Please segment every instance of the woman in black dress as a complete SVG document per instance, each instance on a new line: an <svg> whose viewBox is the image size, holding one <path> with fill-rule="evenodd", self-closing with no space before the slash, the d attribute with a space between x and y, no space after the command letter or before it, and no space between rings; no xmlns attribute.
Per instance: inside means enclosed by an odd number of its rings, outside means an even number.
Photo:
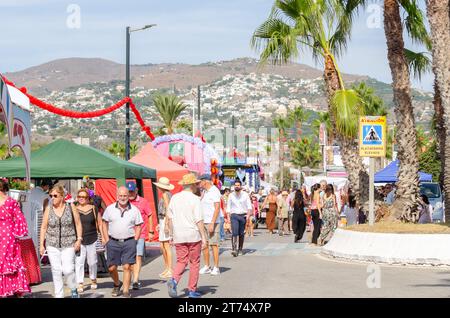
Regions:
<svg viewBox="0 0 450 318"><path fill-rule="evenodd" d="M305 205L304 204L304 199L301 191L297 190L295 193L295 197L291 204L293 209L293 217L292 224L293 230L295 234L295 238L294 242L297 243L301 240L305 231L306 225L306 217L304 209Z"/></svg>

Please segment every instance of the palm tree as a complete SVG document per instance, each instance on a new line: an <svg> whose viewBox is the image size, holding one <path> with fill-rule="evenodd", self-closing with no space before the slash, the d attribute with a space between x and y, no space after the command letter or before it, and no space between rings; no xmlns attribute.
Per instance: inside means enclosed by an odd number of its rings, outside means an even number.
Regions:
<svg viewBox="0 0 450 318"><path fill-rule="evenodd" d="M297 106L287 115L291 117L291 121L293 122L295 130L295 136L301 135L302 133L301 131L302 123L308 120L310 114L305 111L301 106Z"/></svg>
<svg viewBox="0 0 450 318"><path fill-rule="evenodd" d="M279 133L278 139L279 143L279 167L280 185L284 185L284 146L286 138L286 131L290 128L292 127L292 118L288 116L285 117L277 116L273 121L274 126L278 129Z"/></svg>
<svg viewBox="0 0 450 318"><path fill-rule="evenodd" d="M118 157L123 159L125 156L125 148L124 144L113 141L111 145L107 149L109 153L114 155Z"/></svg>
<svg viewBox="0 0 450 318"><path fill-rule="evenodd" d="M446 128L437 133L445 135L450 127L450 69L449 65L450 57L450 51L447 49L450 42L450 4L449 0L427 0L427 14L430 26L431 32L433 71L435 78L435 87L440 92L439 96L435 96L441 104L440 112L436 113L437 117L444 114L442 121L438 119L436 124L438 128ZM446 220L450 219L450 145L445 141L440 140L440 145L445 145L440 149L444 167L442 172L443 178L443 184L445 195L445 208Z"/></svg>
<svg viewBox="0 0 450 318"><path fill-rule="evenodd" d="M403 38L403 21L406 30L413 40L419 43L424 43L428 48L431 44L424 23L423 15L415 0L384 0L384 25L388 51L388 57L393 83L393 87L395 111L397 121L396 140L398 148L399 169L398 176L396 196L396 201L393 206L393 215L405 221L413 222L418 219L417 202L419 194L419 179L418 175L419 163L416 151L417 147L417 141L414 116L410 90L410 86L409 67L405 52L405 48ZM402 21L400 13L400 4L406 13L406 19Z"/></svg>
<svg viewBox="0 0 450 318"><path fill-rule="evenodd" d="M352 88L356 91L360 98L362 104L364 108L365 115L370 116L387 116L388 112L384 104L384 102L380 97L376 95L374 89L363 82L362 82L357 85L353 85Z"/></svg>
<svg viewBox="0 0 450 318"><path fill-rule="evenodd" d="M178 130L182 131L185 131L188 135L192 135L192 121L188 119L182 119L177 122L176 126L177 132Z"/></svg>
<svg viewBox="0 0 450 318"><path fill-rule="evenodd" d="M301 169L304 167L315 168L321 163L321 156L319 146L319 144L313 140L312 136L308 137L301 138L296 141L290 141L289 146L291 153L292 159L291 161L293 164Z"/></svg>
<svg viewBox="0 0 450 318"><path fill-rule="evenodd" d="M329 113L327 112L319 112L318 114L318 118L314 119L311 124L312 130L315 135L318 136L320 131L320 126L322 123L325 124L327 137L328 145L332 145L334 140L333 133L333 128L330 119Z"/></svg>
<svg viewBox="0 0 450 318"><path fill-rule="evenodd" d="M358 155L358 145L355 141L357 133L357 119L362 112L357 94L352 90L346 90L336 59L345 50L352 24L352 19L361 1L325 0L276 0L269 18L259 26L253 35L251 45L256 49L262 51L260 55L260 64L263 65L269 62L273 64L285 64L299 56L299 49L311 49L314 58L324 64L324 78L328 102L328 109L331 125L335 132L335 136L341 147L341 151L344 164L349 175L350 182L358 200L360 200L360 185L368 184L368 176L363 165L362 160ZM362 200L368 199L368 187L367 194Z"/></svg>
<svg viewBox="0 0 450 318"><path fill-rule="evenodd" d="M125 144L114 141L113 141L111 145L108 147L107 151L111 154L120 158L123 159L125 158ZM136 155L139 149L138 148L137 144L130 143L130 157L132 157Z"/></svg>
<svg viewBox="0 0 450 318"><path fill-rule="evenodd" d="M173 95L158 95L153 98L153 102L167 130L167 134L172 134L174 130L175 122L179 116L188 106L182 102L177 96Z"/></svg>

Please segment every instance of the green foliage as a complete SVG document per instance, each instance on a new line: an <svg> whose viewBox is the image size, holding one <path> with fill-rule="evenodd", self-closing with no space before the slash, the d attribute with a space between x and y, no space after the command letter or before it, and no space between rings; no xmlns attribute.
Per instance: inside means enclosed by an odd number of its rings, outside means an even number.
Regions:
<svg viewBox="0 0 450 318"><path fill-rule="evenodd" d="M283 185L284 186L280 187L280 171L277 171L275 175L275 184L278 188L282 190L285 189L289 189L291 184L292 178L292 176L288 167L284 167L283 170Z"/></svg>
<svg viewBox="0 0 450 318"><path fill-rule="evenodd" d="M189 135L192 135L192 121L189 119L180 119L176 124L176 131L179 133L185 133Z"/></svg>
<svg viewBox="0 0 450 318"><path fill-rule="evenodd" d="M376 95L374 89L363 82L362 82L357 85L352 85L352 89L356 91L359 97L362 104L364 110L364 114L368 116L387 116L388 112L384 104L384 102L380 97Z"/></svg>
<svg viewBox="0 0 450 318"><path fill-rule="evenodd" d="M334 114L336 121L336 130L342 135L348 138L354 138L357 136L359 125L359 117L364 115L364 111L361 100L358 94L355 90L338 90L334 95L331 101L332 103L332 110Z"/></svg>
<svg viewBox="0 0 450 318"><path fill-rule="evenodd" d="M421 80L421 76L426 73L430 73L432 66L431 59L425 54L430 54L426 52L415 52L405 48L404 50L404 54L410 69L410 71L416 79Z"/></svg>
<svg viewBox="0 0 450 318"><path fill-rule="evenodd" d="M125 159L125 144L114 141L113 141L111 145L109 146L107 150L109 153L122 159ZM130 143L130 157L132 157L136 155L139 149L138 148L137 144Z"/></svg>
<svg viewBox="0 0 450 318"><path fill-rule="evenodd" d="M291 161L294 165L301 168L304 167L315 168L322 162L322 157L320 152L320 148L318 143L314 141L312 137L305 137L295 141L289 141L289 147L290 151L292 160Z"/></svg>
<svg viewBox="0 0 450 318"><path fill-rule="evenodd" d="M187 107L187 105L180 101L178 97L174 95L157 95L153 98L153 102L164 124L168 134L172 134L174 130L174 127L176 120L180 115Z"/></svg>
<svg viewBox="0 0 450 318"><path fill-rule="evenodd" d="M437 182L440 180L441 168L441 163L439 158L439 154L437 150L437 144L435 139L429 145L426 150L419 155L419 170L425 172L433 174L433 181Z"/></svg>
<svg viewBox="0 0 450 318"><path fill-rule="evenodd" d="M17 179L9 178L9 181L8 181L10 189L21 190L26 190L30 189L30 184L25 180L21 179Z"/></svg>

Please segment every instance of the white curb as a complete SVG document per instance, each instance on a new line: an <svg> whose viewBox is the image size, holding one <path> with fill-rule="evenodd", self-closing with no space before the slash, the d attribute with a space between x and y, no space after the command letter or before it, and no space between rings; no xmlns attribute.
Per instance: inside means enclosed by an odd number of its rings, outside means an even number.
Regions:
<svg viewBox="0 0 450 318"><path fill-rule="evenodd" d="M421 265L444 266L450 266L450 234L402 234L380 233L371 233L337 229L332 238L322 249L322 254L329 257L348 260L379 263L407 265Z"/></svg>

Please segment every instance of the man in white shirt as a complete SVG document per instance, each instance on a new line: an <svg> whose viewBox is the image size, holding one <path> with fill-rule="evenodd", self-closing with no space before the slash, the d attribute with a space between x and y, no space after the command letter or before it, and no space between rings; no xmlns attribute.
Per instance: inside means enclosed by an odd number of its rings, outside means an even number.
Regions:
<svg viewBox="0 0 450 318"><path fill-rule="evenodd" d="M242 191L242 184L240 180L236 180L234 184L234 192L230 194L228 199L226 212L231 216L232 240L232 255L235 257L239 255L239 254L243 255L243 246L244 242L245 232L246 219L252 215L253 207L249 196L246 192ZM237 251L236 244L239 239L239 248Z"/></svg>
<svg viewBox="0 0 450 318"><path fill-rule="evenodd" d="M203 219L200 197L194 194L197 189L199 181L194 174L190 173L183 176L183 178L179 183L184 189L172 197L170 201L167 216L169 220L169 231L176 249L177 261L172 278L167 282L169 297L177 297L177 286L188 263L190 267L189 271L188 298L198 298L202 296L197 290L199 275L201 250L207 247L207 243Z"/></svg>
<svg viewBox="0 0 450 318"><path fill-rule="evenodd" d="M120 294L120 290L123 285L123 298L130 298L129 290L131 282L131 266L135 264L136 260L137 242L140 237L143 220L140 211L129 202L129 193L126 187L122 186L118 188L117 202L109 205L103 214L103 233L108 233L109 238L103 237L103 242L106 247L108 269L114 282L114 287L111 295L115 297ZM119 280L119 276L116 268L122 264L123 272L123 284Z"/></svg>
<svg viewBox="0 0 450 318"><path fill-rule="evenodd" d="M210 274L215 276L220 274L219 265L219 244L220 240L219 236L220 224L219 222L220 218L220 209L221 195L220 191L211 181L211 175L205 174L200 177L200 186L203 191L201 199L201 204L203 215L203 220L205 227L205 231L208 239L207 246L203 251L205 266L200 270L200 274ZM211 271L210 264L209 246L211 246L214 262L214 267Z"/></svg>

